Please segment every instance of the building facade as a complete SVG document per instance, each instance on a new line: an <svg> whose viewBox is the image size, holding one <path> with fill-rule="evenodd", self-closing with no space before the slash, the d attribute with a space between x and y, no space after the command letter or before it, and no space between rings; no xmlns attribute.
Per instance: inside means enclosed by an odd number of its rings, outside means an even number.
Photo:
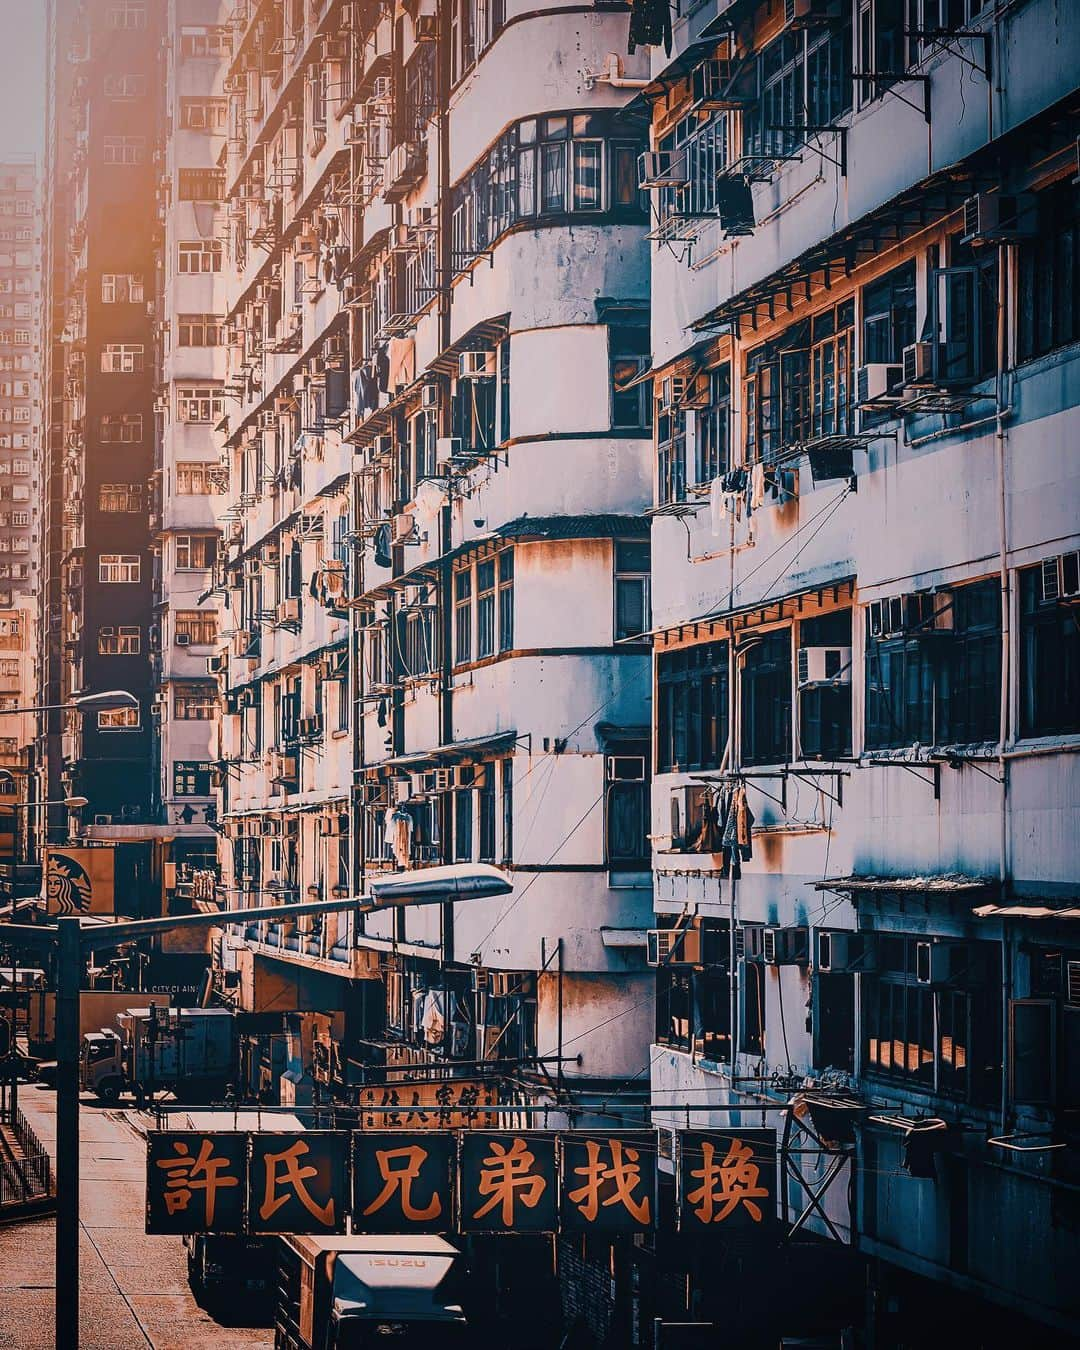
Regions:
<svg viewBox="0 0 1080 1350"><path fill-rule="evenodd" d="M215 862L213 769L217 756L217 682L206 664L217 649L218 609L213 588L227 475L215 429L224 417L225 333L224 208L199 184L216 177L226 135L225 54L208 36L219 31L224 16L217 0L177 0L168 7L163 55L164 124L163 173L159 188L162 234L156 307L162 377L158 392L157 458L150 492L151 529L155 532L156 612L152 628L153 680L156 713L160 822L178 834L173 856L195 868Z"/></svg>
<svg viewBox="0 0 1080 1350"><path fill-rule="evenodd" d="M1077 354L1071 252L1077 229L1076 18L1053 4L736 3L676 13L671 54L653 48L651 144L640 173L652 203L652 347L657 416L653 560L656 1038L650 1055L654 1104L695 1102L700 1125L768 1124L779 1131L788 1226L870 1257L879 1336L930 1338L926 1318L972 1337L1004 1335L1012 1312L1063 1329L1076 1317L1075 1294L1059 1276L1076 1261L1076 1227L1066 1216L1075 1182L1080 976L1076 915L1077 667ZM705 1257L672 1246L647 1271L660 1317L713 1319L732 1313ZM775 1271L747 1272L749 1334L799 1333L790 1316L763 1320L755 1296ZM688 1276L683 1286L662 1281L665 1259Z"/></svg>
<svg viewBox="0 0 1080 1350"><path fill-rule="evenodd" d="M46 172L47 381L49 406L47 450L42 702L64 704L77 693L124 689L136 696L139 706L47 716L44 729L45 797L53 802L70 793L90 799L88 823L108 826L150 821L157 793L146 766L152 762L151 647L153 636L153 570L148 505L154 450L155 330L151 311L157 226L155 153L160 147L158 67L162 31L160 6L130 0L56 1L49 10L49 127ZM66 822L53 816L50 826L62 832Z"/></svg>

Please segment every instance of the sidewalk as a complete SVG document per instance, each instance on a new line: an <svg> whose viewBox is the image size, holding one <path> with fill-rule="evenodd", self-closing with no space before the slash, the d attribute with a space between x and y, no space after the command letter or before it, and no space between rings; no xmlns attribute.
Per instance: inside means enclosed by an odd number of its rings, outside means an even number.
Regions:
<svg viewBox="0 0 1080 1350"><path fill-rule="evenodd" d="M81 1162L81 1350L252 1350L273 1345L273 1330L222 1327L196 1304L187 1282L185 1257L181 1240L144 1235L144 1140L121 1111L85 1105L80 1114ZM0 1227L0 1348L15 1350L53 1350L53 1219L42 1217ZM20 1106L42 1143L55 1156L55 1093L28 1085L20 1091Z"/></svg>

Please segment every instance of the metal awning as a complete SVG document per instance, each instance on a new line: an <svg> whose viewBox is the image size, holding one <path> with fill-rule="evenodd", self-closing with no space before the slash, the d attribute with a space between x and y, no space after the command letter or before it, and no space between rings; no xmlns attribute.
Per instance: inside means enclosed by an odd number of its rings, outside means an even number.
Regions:
<svg viewBox="0 0 1080 1350"><path fill-rule="evenodd" d="M459 740L419 752L401 755L369 766L372 771L380 769L413 767L442 759L464 759L487 752L496 752L507 749L514 745L519 736L515 729L490 735Z"/></svg>
<svg viewBox="0 0 1080 1350"><path fill-rule="evenodd" d="M1080 904L1054 906L1019 902L1000 904L988 904L974 908L972 912L977 918L991 918L1037 920L1080 920Z"/></svg>
<svg viewBox="0 0 1080 1350"><path fill-rule="evenodd" d="M901 877L888 877L854 874L847 876L828 878L812 883L814 890L857 894L862 893L892 892L910 894L924 893L943 894L967 893L984 890L999 883L989 878L972 877L961 874L944 874Z"/></svg>

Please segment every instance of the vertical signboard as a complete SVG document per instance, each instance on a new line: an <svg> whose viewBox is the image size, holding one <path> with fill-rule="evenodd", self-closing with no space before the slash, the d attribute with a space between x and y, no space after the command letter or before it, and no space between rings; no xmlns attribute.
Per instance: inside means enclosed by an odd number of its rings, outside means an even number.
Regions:
<svg viewBox="0 0 1080 1350"><path fill-rule="evenodd" d="M150 1132L147 1142L147 1205L146 1232L156 1234L184 1234L210 1232L226 1234L242 1234L244 1227L246 1159L248 1134L187 1132Z"/></svg>
<svg viewBox="0 0 1080 1350"><path fill-rule="evenodd" d="M248 1231L253 1234L336 1234L345 1232L346 1199L348 1194L348 1132L316 1131L299 1133L253 1133L249 1172Z"/></svg>
<svg viewBox="0 0 1080 1350"><path fill-rule="evenodd" d="M352 1225L355 1232L388 1233L440 1233L454 1230L454 1184L457 1138L452 1134L435 1131L414 1133L395 1130L382 1132L359 1131L353 1135L353 1170Z"/></svg>
<svg viewBox="0 0 1080 1350"><path fill-rule="evenodd" d="M775 1130L762 1128L679 1132L679 1223L682 1231L767 1231L775 1223L777 1198L777 1151Z"/></svg>
<svg viewBox="0 0 1080 1350"><path fill-rule="evenodd" d="M657 1201L657 1135L655 1130L588 1134L562 1134L561 1139L561 1225L564 1230L620 1232L643 1231L654 1227Z"/></svg>
<svg viewBox="0 0 1080 1350"><path fill-rule="evenodd" d="M551 1232L558 1228L558 1183L556 1137L551 1133L527 1132L505 1133L470 1132L462 1136L459 1173L460 1191L459 1229L463 1232Z"/></svg>

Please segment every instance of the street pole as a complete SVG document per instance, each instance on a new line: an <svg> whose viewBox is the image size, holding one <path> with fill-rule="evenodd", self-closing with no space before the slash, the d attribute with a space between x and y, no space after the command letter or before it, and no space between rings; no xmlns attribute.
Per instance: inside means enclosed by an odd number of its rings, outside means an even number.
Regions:
<svg viewBox="0 0 1080 1350"><path fill-rule="evenodd" d="M81 920L77 917L61 917L58 922L55 1019L57 1060L56 1167L57 1197L55 1236L55 1325L57 1350L79 1350L79 1051L79 992L81 980Z"/></svg>

